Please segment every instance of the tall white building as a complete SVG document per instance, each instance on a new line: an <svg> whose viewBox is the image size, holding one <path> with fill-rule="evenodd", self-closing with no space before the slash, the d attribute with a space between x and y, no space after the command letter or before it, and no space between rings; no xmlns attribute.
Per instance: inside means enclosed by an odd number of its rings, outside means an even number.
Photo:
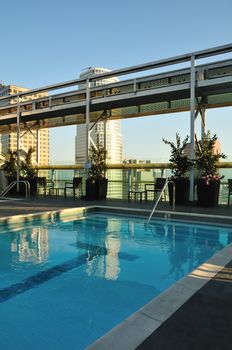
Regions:
<svg viewBox="0 0 232 350"><path fill-rule="evenodd" d="M121 120L111 120L106 122L106 139L107 161L108 164L122 164L122 141ZM76 133L75 148L75 164L81 164L85 163L86 149L86 124L77 125ZM108 170L107 177L109 181L108 188L108 197L115 198L122 198L123 179L122 170ZM99 121L94 127L91 133L91 137L94 143L100 142L99 143L104 145L104 121ZM89 77L94 74L99 74L111 71L104 68L90 68L83 72L80 76L80 78L85 78ZM102 79L97 81L91 82L91 87L117 82L119 78L113 77ZM79 86L81 88L85 87L85 84Z"/></svg>
<svg viewBox="0 0 232 350"><path fill-rule="evenodd" d="M122 163L122 141L121 120L112 120L107 122L106 127L106 139L107 161L109 164L113 164ZM75 148L75 164L81 164L85 162L86 133L86 128L85 123L81 125L77 125L76 137ZM91 137L95 143L99 142L100 144L104 144L104 122L100 120L94 127L91 133ZM110 70L103 68L90 68L83 72L80 76L80 78L85 78L89 77L94 74L100 74L105 72L109 72ZM118 81L117 77L110 77L112 78L102 79L98 81L91 82L91 86L97 86L112 83ZM81 85L80 88L84 88L84 85Z"/></svg>

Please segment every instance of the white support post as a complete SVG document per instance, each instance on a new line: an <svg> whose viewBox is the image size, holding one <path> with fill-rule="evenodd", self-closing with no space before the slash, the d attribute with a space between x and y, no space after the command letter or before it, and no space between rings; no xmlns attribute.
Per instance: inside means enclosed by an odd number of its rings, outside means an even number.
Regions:
<svg viewBox="0 0 232 350"><path fill-rule="evenodd" d="M51 172L51 179L54 183L55 179L55 169L52 169Z"/></svg>
<svg viewBox="0 0 232 350"><path fill-rule="evenodd" d="M107 119L104 119L104 149L107 150ZM105 161L107 161L107 155L106 153ZM106 177L106 170L104 173L104 177Z"/></svg>
<svg viewBox="0 0 232 350"><path fill-rule="evenodd" d="M201 119L201 139L203 139L205 134L205 121L206 123L205 116L205 110L206 112L205 108L202 108Z"/></svg>
<svg viewBox="0 0 232 350"><path fill-rule="evenodd" d="M20 172L20 96L18 96L17 99L17 179L17 192L19 192L19 188Z"/></svg>
<svg viewBox="0 0 232 350"><path fill-rule="evenodd" d="M107 148L107 119L104 119L104 147L106 151Z"/></svg>
<svg viewBox="0 0 232 350"><path fill-rule="evenodd" d="M39 165L40 159L40 130L39 127L36 131L36 161L37 165Z"/></svg>
<svg viewBox="0 0 232 350"><path fill-rule="evenodd" d="M128 192L132 190L132 170L130 169L128 169Z"/></svg>
<svg viewBox="0 0 232 350"><path fill-rule="evenodd" d="M90 126L90 87L89 80L87 77L86 82L86 140L85 165L86 177L87 175L87 170L88 172L87 166L89 162L89 155L90 137L90 130L89 132Z"/></svg>
<svg viewBox="0 0 232 350"><path fill-rule="evenodd" d="M191 75L190 96L190 159L194 160L195 158L195 59L194 55L192 55L191 60ZM190 170L190 198L189 196L190 201L194 201L194 192L195 188L194 183L194 166L192 166Z"/></svg>

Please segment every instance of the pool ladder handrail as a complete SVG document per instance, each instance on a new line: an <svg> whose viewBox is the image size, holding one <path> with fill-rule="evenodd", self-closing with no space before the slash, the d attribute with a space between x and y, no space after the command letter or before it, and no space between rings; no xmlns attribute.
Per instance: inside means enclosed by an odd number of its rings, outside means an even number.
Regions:
<svg viewBox="0 0 232 350"><path fill-rule="evenodd" d="M150 215L147 222L148 225L150 221L152 216L154 213L161 198L165 190L169 183L172 183L173 185L173 199L172 203L173 207L173 211L175 208L175 185L174 181L168 180L164 185L155 203Z"/></svg>
<svg viewBox="0 0 232 350"><path fill-rule="evenodd" d="M25 184L25 188L26 198L30 198L30 183L28 181L24 180L20 180L18 181L14 181L9 184L0 194L0 198L3 198L16 184L17 186L17 182L19 183L23 183Z"/></svg>

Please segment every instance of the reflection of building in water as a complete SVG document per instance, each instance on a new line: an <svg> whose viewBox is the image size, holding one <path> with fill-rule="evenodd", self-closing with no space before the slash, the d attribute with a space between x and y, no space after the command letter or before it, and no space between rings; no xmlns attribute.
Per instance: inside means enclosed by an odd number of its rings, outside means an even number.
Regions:
<svg viewBox="0 0 232 350"><path fill-rule="evenodd" d="M117 279L120 272L120 264L118 254L120 251L120 247L121 245L119 231L120 233L120 223L115 220L110 220L109 218L107 231L110 234L106 236L106 246L107 250L106 261L106 265L105 278L108 279Z"/></svg>
<svg viewBox="0 0 232 350"><path fill-rule="evenodd" d="M129 220L128 223L128 233L129 233L131 238L134 238L135 236L135 222L133 220Z"/></svg>
<svg viewBox="0 0 232 350"><path fill-rule="evenodd" d="M48 256L49 247L48 242L48 231L46 227L33 227L31 231L27 230L23 231L18 235L14 239L11 244L11 252L18 252L18 261L23 262L35 262L40 263L44 261Z"/></svg>
<svg viewBox="0 0 232 350"><path fill-rule="evenodd" d="M178 280L186 274L186 272L193 270L204 262L218 250L225 246L228 240L228 236L225 231L209 227L188 225L173 223L165 224L165 229L162 234L161 229L157 230L159 226L156 223L155 233L156 237L165 237L165 250L169 257L170 270L163 276L164 278L172 276L176 280ZM162 247L161 240L159 245Z"/></svg>
<svg viewBox="0 0 232 350"><path fill-rule="evenodd" d="M90 251L86 269L87 274L92 276L93 275L97 277L114 280L117 279L120 272L120 263L118 255L120 251L120 223L114 219L107 218L107 224L105 229L106 231L106 236L101 233L98 237L95 231L95 238L100 238L93 243L98 247L102 247L102 249L95 249L94 251Z"/></svg>

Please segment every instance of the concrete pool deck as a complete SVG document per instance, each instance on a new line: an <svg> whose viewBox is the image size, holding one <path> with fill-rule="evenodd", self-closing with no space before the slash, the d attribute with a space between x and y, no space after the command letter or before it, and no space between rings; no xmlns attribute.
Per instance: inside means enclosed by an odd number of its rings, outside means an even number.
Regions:
<svg viewBox="0 0 232 350"><path fill-rule="evenodd" d="M203 350L230 350L232 342L232 262L230 261L225 268L216 274L217 275L198 291L188 300L154 332L143 342L136 348L139 350L149 350L153 349L170 350L196 350L194 349Z"/></svg>
<svg viewBox="0 0 232 350"><path fill-rule="evenodd" d="M0 217L16 215L29 214L46 211L50 211L71 208L89 206L95 205L93 206L121 207L129 209L135 209L148 210L148 216L153 207L153 201L144 202L134 201L129 202L125 200L118 200L94 201L88 201L71 198L57 197L46 197L40 196L38 197L33 197L30 199L18 199L16 200L8 199L0 201ZM162 211L168 211L172 213L180 212L188 215L195 214L222 217L232 220L232 203L230 207L225 206L221 206L214 208L202 208L194 206L176 206L175 211L174 212L169 204L161 202L157 208L157 212Z"/></svg>
<svg viewBox="0 0 232 350"><path fill-rule="evenodd" d="M207 278L198 280L198 287L196 291L191 286L189 297L181 304L179 304L179 294L183 293L183 289L178 289L183 281L173 286L173 288L177 288L175 300L170 300L169 306L176 304L176 308L162 320L162 313L165 314L165 307L160 308L161 315L159 319L154 318L151 312L155 305L145 305L145 309L141 312L140 319L137 325L144 332L145 336L141 341L136 342L131 346L125 342L124 348L120 342L115 343L110 349L135 349L143 350L158 349L162 350L171 349L177 350L206 349L231 349L232 337L232 283L232 250L230 245L226 252L226 259L223 266L221 260L213 259L211 265L215 267L212 275L212 279ZM117 208L133 209L138 212L144 210L149 212L153 206L152 202L145 203L116 200L110 200L99 202L88 202L70 198L65 199L61 197L57 198L37 197L29 200L5 201L0 202L0 218L10 217L16 215L21 215L32 214L40 212L55 211L66 209L91 206L104 206L104 209ZM187 207L177 207L175 212L182 213L191 220L199 215L203 215L204 221L213 221L232 225L232 207L221 206L217 208L198 208L194 206ZM168 210L173 213L171 208L166 203L160 203L157 211L164 211ZM125 334L126 338L136 338L136 331L129 327L129 333ZM167 300L169 297L162 292L160 302ZM103 344L99 343L97 349L104 349ZM207 273L210 268L206 267ZM121 342L124 342L121 336Z"/></svg>

